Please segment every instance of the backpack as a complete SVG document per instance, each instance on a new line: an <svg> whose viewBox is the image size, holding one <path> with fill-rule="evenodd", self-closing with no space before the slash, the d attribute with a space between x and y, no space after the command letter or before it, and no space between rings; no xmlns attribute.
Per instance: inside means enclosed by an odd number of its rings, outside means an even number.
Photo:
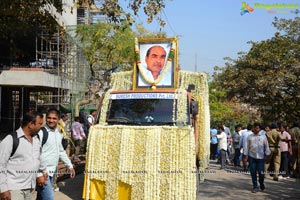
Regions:
<svg viewBox="0 0 300 200"><path fill-rule="evenodd" d="M11 135L13 139L13 143L12 150L10 157L12 157L16 151L18 147L19 143L19 138L17 137L17 133L16 131L10 134ZM47 141L49 133L48 132L45 127L42 127L41 129L43 132L43 137L41 147L43 147L43 146ZM68 144L68 140L64 138L63 137L62 142L63 147L65 150ZM38 134L37 135L37 136L40 141L40 138Z"/></svg>
<svg viewBox="0 0 300 200"><path fill-rule="evenodd" d="M17 137L17 133L16 131L9 134L12 136L13 142L12 151L10 157L12 157L15 153L18 147L19 143L19 138ZM43 136L45 137L43 137L42 146L46 143L48 137L48 133L46 129L44 127L42 128L41 128L43 132ZM38 133L37 135L38 139L40 140ZM46 134L46 138L45 136Z"/></svg>
<svg viewBox="0 0 300 200"><path fill-rule="evenodd" d="M45 127L42 127L41 129L43 132L42 146L43 148L43 146L47 141L49 133L48 132ZM69 140L63 137L62 140L62 145L64 149L65 151L67 147L69 142L67 141Z"/></svg>

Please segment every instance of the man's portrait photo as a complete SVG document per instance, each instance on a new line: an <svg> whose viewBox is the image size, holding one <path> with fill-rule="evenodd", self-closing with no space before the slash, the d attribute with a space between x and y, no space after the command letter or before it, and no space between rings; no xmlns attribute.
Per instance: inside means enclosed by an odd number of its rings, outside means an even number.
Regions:
<svg viewBox="0 0 300 200"><path fill-rule="evenodd" d="M174 86L174 60L167 60L171 50L171 41L161 41L163 42L148 43L150 42L144 43L139 43L140 59L139 66L137 66L137 87L147 87L151 86L162 87L170 88Z"/></svg>

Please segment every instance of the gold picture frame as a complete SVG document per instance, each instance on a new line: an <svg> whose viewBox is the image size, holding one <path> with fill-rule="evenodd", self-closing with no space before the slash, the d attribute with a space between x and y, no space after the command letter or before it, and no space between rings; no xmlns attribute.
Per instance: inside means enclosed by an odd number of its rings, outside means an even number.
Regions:
<svg viewBox="0 0 300 200"><path fill-rule="evenodd" d="M177 38L163 38L145 39L141 39L135 38L135 57L136 61L134 66L133 89L169 89L176 88L178 83L178 46L178 42Z"/></svg>

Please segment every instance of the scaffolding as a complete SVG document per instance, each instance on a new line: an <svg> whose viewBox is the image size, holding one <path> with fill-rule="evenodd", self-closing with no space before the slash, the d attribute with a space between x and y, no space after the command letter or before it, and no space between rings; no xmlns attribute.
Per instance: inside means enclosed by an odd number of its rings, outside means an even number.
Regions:
<svg viewBox="0 0 300 200"><path fill-rule="evenodd" d="M76 30L77 26L67 26L63 27L58 25L55 31L49 24L43 26L36 23L31 32L35 32L30 39L35 46L35 55L30 54L30 58L27 59L25 64L21 66L9 66L14 67L25 68L24 71L34 71L38 75L43 73L43 76L48 77L43 71L54 76L49 76L54 83L43 81L39 84L26 86L17 83L12 86L0 86L0 132L7 133L12 130L14 130L19 123L24 112L31 109L43 111L51 106L60 109L61 106L69 107L68 112L74 112L76 103L81 100L90 98L90 93L87 88L93 81L91 78L90 67L83 53L83 46L80 41L76 36ZM98 17L101 21L105 21L105 17L101 17L98 9L90 10L90 8L78 8L77 24L92 24L93 18ZM96 100L85 107L96 107ZM30 70L27 68L41 68L38 70ZM5 94L5 99L3 94Z"/></svg>
<svg viewBox="0 0 300 200"><path fill-rule="evenodd" d="M83 54L82 46L76 37L75 33L76 29L76 26L69 26L64 29L60 28L54 33L49 30L45 27L41 27L36 39L36 59L34 63L31 63L31 66L39 67L43 68L45 72L58 76L60 82L56 92L51 91L46 93L41 93L39 90L31 95L31 100L37 102L36 106L42 106L51 105L58 108L61 105L71 104L71 108L75 105L77 101L84 97L87 90L88 82L90 75L89 66ZM48 102L41 101L41 97L44 100L47 95Z"/></svg>
<svg viewBox="0 0 300 200"><path fill-rule="evenodd" d="M42 26L38 32L36 40L36 56L34 65L37 67L42 67L46 72L57 75L61 81L60 87L57 88L57 92L52 94L53 96L52 100L57 99L53 104L61 105L66 104L71 104L73 108L77 101L84 99L88 99L91 95L88 90L88 85L93 84L91 78L89 64L83 54L83 45L76 36L76 31L77 25L73 26L67 26L63 28L61 27L57 28L56 32L48 30L47 27ZM100 21L107 22L107 17L101 14L100 9L103 0L96 0L94 5L86 7L81 7L77 8L77 24L93 24ZM87 106L96 107L96 101ZM69 98L68 102L65 101L67 95ZM68 88L64 88L63 85L68 85Z"/></svg>

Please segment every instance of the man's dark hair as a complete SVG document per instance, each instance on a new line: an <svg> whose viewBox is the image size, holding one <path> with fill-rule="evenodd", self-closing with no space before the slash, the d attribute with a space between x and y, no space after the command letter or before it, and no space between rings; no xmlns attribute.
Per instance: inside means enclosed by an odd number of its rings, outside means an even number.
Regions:
<svg viewBox="0 0 300 200"><path fill-rule="evenodd" d="M288 128L287 124L283 123L281 123L280 126L281 127L285 129L286 131Z"/></svg>
<svg viewBox="0 0 300 200"><path fill-rule="evenodd" d="M77 115L74 119L75 121L80 122L80 117L78 116Z"/></svg>
<svg viewBox="0 0 300 200"><path fill-rule="evenodd" d="M253 125L253 127L259 126L260 130L261 128L261 124L257 122L256 121Z"/></svg>
<svg viewBox="0 0 300 200"><path fill-rule="evenodd" d="M273 122L270 126L271 129L274 129L278 128L278 124L275 122Z"/></svg>
<svg viewBox="0 0 300 200"><path fill-rule="evenodd" d="M146 55L147 58L149 56L152 49L152 48L156 47L160 47L164 49L164 48L158 45L156 45L151 47L147 50Z"/></svg>
<svg viewBox="0 0 300 200"><path fill-rule="evenodd" d="M299 127L299 121L294 121L293 123L293 127Z"/></svg>
<svg viewBox="0 0 300 200"><path fill-rule="evenodd" d="M250 124L247 125L247 130L252 130L253 126Z"/></svg>
<svg viewBox="0 0 300 200"><path fill-rule="evenodd" d="M217 129L222 129L220 130L224 131L224 127L222 125L217 127L219 128Z"/></svg>
<svg viewBox="0 0 300 200"><path fill-rule="evenodd" d="M60 114L59 110L55 109L56 108L52 108L48 110L46 116L48 116L50 114L56 114L60 120Z"/></svg>
<svg viewBox="0 0 300 200"><path fill-rule="evenodd" d="M25 127L28 123L33 122L35 125L36 121L36 117L38 116L42 118L43 118L43 114L39 112L33 111L29 111L31 112L26 112L23 116L22 122L21 123L21 127Z"/></svg>
<svg viewBox="0 0 300 200"><path fill-rule="evenodd" d="M242 125L240 124L239 124L235 126L235 130L236 129L240 127L242 128Z"/></svg>
<svg viewBox="0 0 300 200"><path fill-rule="evenodd" d="M91 110L90 109L90 114L94 113L92 112L96 112L96 110L95 109Z"/></svg>

